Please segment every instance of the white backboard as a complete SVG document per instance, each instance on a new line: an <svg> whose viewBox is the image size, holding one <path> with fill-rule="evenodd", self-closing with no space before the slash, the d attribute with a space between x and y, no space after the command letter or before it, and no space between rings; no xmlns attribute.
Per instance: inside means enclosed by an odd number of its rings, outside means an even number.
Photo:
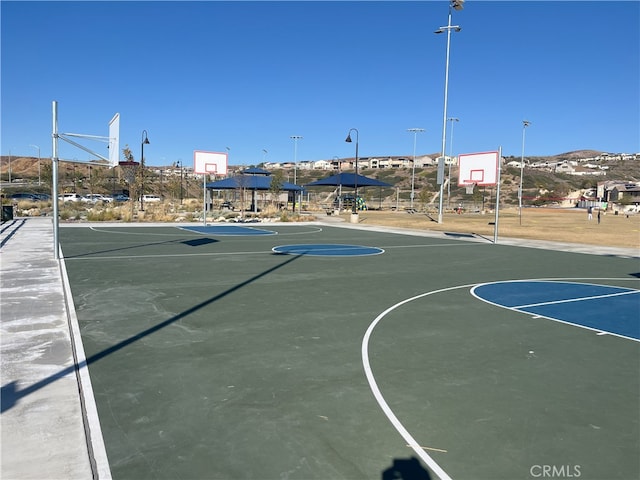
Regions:
<svg viewBox="0 0 640 480"><path fill-rule="evenodd" d="M227 175L227 153L209 152L196 150L194 153L194 173L198 174L215 175Z"/></svg>
<svg viewBox="0 0 640 480"><path fill-rule="evenodd" d="M467 154L459 154L459 168L458 185L463 186L476 184L481 186L485 185L488 186L497 184L497 176L499 165L499 152L495 151L493 152L487 152Z"/></svg>
<svg viewBox="0 0 640 480"><path fill-rule="evenodd" d="M109 123L109 137L108 141L109 155L109 166L114 167L118 165L119 161L119 113L116 113Z"/></svg>

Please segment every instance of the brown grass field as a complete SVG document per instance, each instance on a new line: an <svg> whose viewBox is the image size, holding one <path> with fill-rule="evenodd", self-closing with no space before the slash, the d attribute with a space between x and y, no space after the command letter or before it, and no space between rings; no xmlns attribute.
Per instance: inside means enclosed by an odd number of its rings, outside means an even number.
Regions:
<svg viewBox="0 0 640 480"><path fill-rule="evenodd" d="M586 211L581 209L523 208L521 223L517 207L500 211L498 226L498 238L504 237L543 240L591 245L630 248L640 248L640 215L615 215L611 212L603 213L598 225L596 210L592 220L588 220ZM459 215L452 213L445 213L441 224L437 224L437 212L430 217L423 213L410 214L403 211L366 211L359 214L360 223L365 224L460 233L472 233L493 239L494 227L495 213L480 214L476 213L468 213ZM344 213L340 216L349 222L350 213Z"/></svg>

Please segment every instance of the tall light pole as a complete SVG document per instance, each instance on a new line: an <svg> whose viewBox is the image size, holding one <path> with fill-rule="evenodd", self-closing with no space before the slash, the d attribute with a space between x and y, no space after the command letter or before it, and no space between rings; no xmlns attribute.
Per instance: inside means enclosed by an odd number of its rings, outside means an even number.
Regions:
<svg viewBox="0 0 640 480"><path fill-rule="evenodd" d="M150 143L148 139L147 131L143 129L142 133L141 150L141 160L140 164L141 170L141 181L140 204L140 210L144 212L144 186L145 170L144 149L144 145Z"/></svg>
<svg viewBox="0 0 640 480"><path fill-rule="evenodd" d="M523 120L522 139L522 147L520 176L519 195L518 193L519 203L519 224L522 225L522 217L523 195L523 183L524 163L525 141L525 134L526 128L532 123L527 120Z"/></svg>
<svg viewBox="0 0 640 480"><path fill-rule="evenodd" d="M446 144L447 111L448 97L449 64L450 48L450 41L452 29L459 33L461 26L451 25L452 15L452 9L459 11L463 9L464 0L450 0L448 16L448 24L438 29L434 33L439 34L447 31L447 37L445 77L444 98L443 118L442 137L442 142L441 155L438 168L439 173L439 177L441 181L440 185L439 198L438 223L442 223L443 203L444 171L444 164Z"/></svg>
<svg viewBox="0 0 640 480"><path fill-rule="evenodd" d="M38 184L40 187L41 183L41 163L40 152L40 148L39 146L30 144L29 146L33 148L37 149L38 153Z"/></svg>
<svg viewBox="0 0 640 480"><path fill-rule="evenodd" d="M417 133L426 131L422 128L411 128L406 131L414 133L414 137L413 151L412 166L411 186L410 203L410 208L414 208L414 199L415 195L414 191L415 181L415 163L416 151Z"/></svg>
<svg viewBox="0 0 640 480"><path fill-rule="evenodd" d="M450 144L448 176L447 191L448 195L447 196L447 205L449 208L450 202L451 178L451 167L453 155L453 144L454 122L459 122L459 119L455 117L449 117L447 120L451 122Z"/></svg>
<svg viewBox="0 0 640 480"><path fill-rule="evenodd" d="M352 141L351 136L351 132L355 130L356 136L355 159L355 169L354 192L354 197L352 209L352 217L351 219L352 223L357 223L357 217L358 213L357 209L358 191L358 157L359 135L359 131L355 128L351 128L348 133L348 135L344 142L351 143Z"/></svg>
<svg viewBox="0 0 640 480"><path fill-rule="evenodd" d="M294 185L297 185L297 144L298 140L304 138L301 136L297 135L293 135L289 137L294 140ZM294 194L294 200L293 211L295 214L295 209L296 203L295 199L296 199L298 193L294 191L293 196ZM300 212L300 206L299 208L298 206L299 210Z"/></svg>

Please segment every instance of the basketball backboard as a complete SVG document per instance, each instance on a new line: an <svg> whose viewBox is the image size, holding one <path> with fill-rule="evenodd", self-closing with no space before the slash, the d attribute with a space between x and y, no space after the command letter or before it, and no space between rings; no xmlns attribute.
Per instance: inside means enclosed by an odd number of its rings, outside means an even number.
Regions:
<svg viewBox="0 0 640 480"><path fill-rule="evenodd" d="M497 182L497 174L499 166L499 152L496 151L492 152L487 152L467 154L459 154L459 167L458 186L475 185L484 186L495 185Z"/></svg>
<svg viewBox="0 0 640 480"><path fill-rule="evenodd" d="M119 161L119 113L116 113L109 123L109 136L108 140L109 156L109 166L113 168L118 165Z"/></svg>
<svg viewBox="0 0 640 480"><path fill-rule="evenodd" d="M208 175L227 175L227 153L210 152L202 151L194 151L194 173Z"/></svg>

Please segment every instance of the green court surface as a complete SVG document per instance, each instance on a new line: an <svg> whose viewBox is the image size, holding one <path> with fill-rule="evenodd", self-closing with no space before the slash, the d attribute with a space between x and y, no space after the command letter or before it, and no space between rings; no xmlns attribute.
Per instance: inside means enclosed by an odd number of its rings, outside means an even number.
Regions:
<svg viewBox="0 0 640 480"><path fill-rule="evenodd" d="M60 228L60 238L112 473L115 479L496 479L573 478L603 480L640 478L640 346L638 341L522 313L480 301L469 292L476 284L503 280L554 279L639 289L639 259L592 255L501 245L442 236L420 236L367 229L309 224L252 225L273 232L269 235L239 235L189 231L172 226L103 226ZM306 245L359 246L383 250L373 256L277 254L273 247Z"/></svg>

